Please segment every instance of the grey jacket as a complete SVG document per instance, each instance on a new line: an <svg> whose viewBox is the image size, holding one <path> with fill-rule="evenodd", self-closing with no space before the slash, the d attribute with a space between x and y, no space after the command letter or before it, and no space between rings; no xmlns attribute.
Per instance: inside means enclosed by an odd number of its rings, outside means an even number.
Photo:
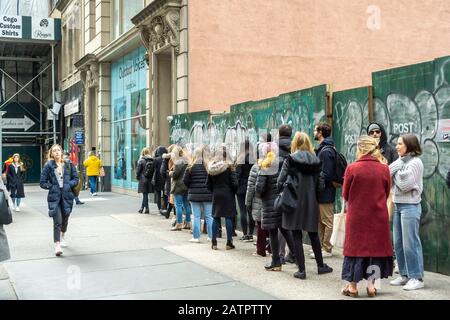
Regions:
<svg viewBox="0 0 450 320"><path fill-rule="evenodd" d="M424 168L421 160L418 156L405 155L392 163L389 167L394 187L394 203L398 203L417 204L421 202L421 196L423 189L423 176Z"/></svg>
<svg viewBox="0 0 450 320"><path fill-rule="evenodd" d="M258 178L259 166L256 164L254 164L251 169L248 180L245 201L245 206L251 206L252 210L252 216L255 221L261 221L262 202L261 198L257 196L255 191L257 176Z"/></svg>

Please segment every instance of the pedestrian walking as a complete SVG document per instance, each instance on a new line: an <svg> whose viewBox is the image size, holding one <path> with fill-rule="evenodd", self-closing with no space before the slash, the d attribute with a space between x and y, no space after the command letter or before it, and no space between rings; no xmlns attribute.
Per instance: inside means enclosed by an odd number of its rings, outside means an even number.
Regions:
<svg viewBox="0 0 450 320"><path fill-rule="evenodd" d="M375 285L375 280L392 276L393 270L393 252L391 242L387 200L390 192L391 182L387 161L382 154L376 139L368 136L361 136L357 143L356 161L346 168L342 193L343 198L347 201L347 208L345 229L344 258L342 272L342 279L349 282L342 291L345 296L358 297L357 284L364 279L368 281L366 290L369 297L374 297L378 294Z"/></svg>
<svg viewBox="0 0 450 320"><path fill-rule="evenodd" d="M288 175L295 176L298 183L296 190L297 197L296 208L295 212L282 212L282 228L288 230L292 231L294 241L295 257L299 270L294 273L294 277L301 279L306 279L305 260L303 246L303 237L302 230L308 232L317 265L319 275L332 272L332 268L322 262L323 260L318 232L319 220L319 206L318 202L319 186L319 177L322 167L321 161L315 154L310 140L307 134L302 132L296 132L291 147L292 153L286 157L277 181L278 190L281 191L284 183L286 182Z"/></svg>
<svg viewBox="0 0 450 320"><path fill-rule="evenodd" d="M8 166L7 175L7 188L10 192L11 197L13 202L13 207L11 208L17 212L21 211L20 210L20 206L21 200L25 197L24 188L24 177L26 169L23 163L20 158L20 155L17 153L13 155L13 162Z"/></svg>
<svg viewBox="0 0 450 320"><path fill-rule="evenodd" d="M260 144L260 149L261 160L259 160L260 170L256 182L256 193L262 200L262 228L269 231L270 243L272 251L272 261L264 267L269 271L281 271L282 267L279 251L278 232L281 232L286 240L289 250L294 253L294 246L292 233L282 227L282 215L274 207L275 200L279 194L277 184L281 164L278 158L278 145L274 142L266 142Z"/></svg>
<svg viewBox="0 0 450 320"><path fill-rule="evenodd" d="M138 161L136 171L136 179L138 182L138 193L142 193L143 197L141 207L137 212L141 213L149 214L149 202L148 195L153 192L153 185L150 183L154 173L154 161L151 155L151 149L147 147L142 149L140 158Z"/></svg>
<svg viewBox="0 0 450 320"><path fill-rule="evenodd" d="M322 250L322 255L324 258L332 256L332 247L330 240L333 229L334 206L336 190L333 182L336 172L336 152L334 148L334 142L331 136L331 126L326 123L319 123L314 130L314 139L318 141L319 145L316 150L316 154L322 162L322 172L325 182L325 189L319 196L319 208L320 212L319 225L319 231ZM311 258L314 258L314 253L311 253Z"/></svg>
<svg viewBox="0 0 450 320"><path fill-rule="evenodd" d="M169 165L169 175L172 179L171 186L171 192L174 196L174 200L176 209L176 225L170 230L175 231L186 229L191 230L191 208L188 199L188 189L183 181L184 173L188 164L187 154L178 145L172 150ZM183 220L183 211L185 215L184 223Z"/></svg>
<svg viewBox="0 0 450 320"><path fill-rule="evenodd" d="M377 122L373 122L368 125L367 130L368 135L378 140L378 145L383 156L387 161L388 166L397 159L398 159L398 155L394 147L389 144L387 135L383 125Z"/></svg>
<svg viewBox="0 0 450 320"><path fill-rule="evenodd" d="M419 157L422 153L419 141L415 134L406 134L399 137L397 142L396 149L400 157L389 166L394 188L394 245L400 277L390 282L394 286L403 286L403 290L414 290L424 288L424 283L423 279L424 273L422 245L419 235L420 221L422 211L421 206L421 196L423 189L423 175L424 169L422 161Z"/></svg>
<svg viewBox="0 0 450 320"><path fill-rule="evenodd" d="M165 210L167 210L168 202L168 196L164 192L165 181L161 174L161 167L163 163L164 159L162 158L163 154L168 152L166 147L162 146L158 146L155 151L154 168L154 173L152 179L152 183L154 190L154 200L157 205L160 214L165 215Z"/></svg>
<svg viewBox="0 0 450 320"><path fill-rule="evenodd" d="M48 215L53 218L53 237L55 245L55 253L57 257L63 254L61 247L67 247L65 236L67 230L69 217L72 211L74 196L72 189L77 186L79 179L76 173L75 165L66 163L63 158L63 153L62 149L59 145L55 144L50 149L48 153L48 160L43 169L40 178L40 187L46 190L49 190L47 198L48 206Z"/></svg>
<svg viewBox="0 0 450 320"><path fill-rule="evenodd" d="M267 241L269 234L267 230L263 230L261 224L262 206L262 200L256 193L256 182L260 168L257 162L252 167L250 171L247 186L245 202L247 213L251 213L252 217L256 224L256 252L252 255L266 256L266 251ZM259 153L257 150L257 160L259 157Z"/></svg>
<svg viewBox="0 0 450 320"><path fill-rule="evenodd" d="M235 248L233 241L233 219L237 214L235 195L237 191L238 185L235 169L232 164L227 159L227 153L225 147L223 147L208 165L208 171L207 188L213 195L212 199L213 205L212 210L213 214L212 241L212 249L217 251L217 237L221 218L225 218L227 238L226 246L226 250L230 250Z"/></svg>
<svg viewBox="0 0 450 320"><path fill-rule="evenodd" d="M96 156L95 151L90 151L88 155L88 159L86 159L83 163L83 164L86 169L86 174L88 177L88 179L91 191L91 195L93 196L97 196L97 185L98 177L100 174L100 170L102 166L102 163L100 159Z"/></svg>
<svg viewBox="0 0 450 320"><path fill-rule="evenodd" d="M10 259L10 250L9 246L6 232L4 229L3 224L0 224L0 262ZM7 189L2 180L1 178L0 181L0 188L3 192L10 206L12 206L12 199L10 198L9 193Z"/></svg>
<svg viewBox="0 0 450 320"><path fill-rule="evenodd" d="M239 240L246 242L253 242L253 234L255 226L255 222L250 210L249 213L246 208L245 201L247 189L247 185L250 173L252 167L255 162L254 150L248 139L246 139L242 145L236 162L236 174L238 181L238 188L236 194L240 212L240 221L242 229L243 235Z"/></svg>
<svg viewBox="0 0 450 320"><path fill-rule="evenodd" d="M184 173L183 181L188 189L188 199L190 203L193 215L193 238L188 241L195 243L200 243L201 227L201 216L203 211L207 226L208 242L213 238L212 233L212 193L208 190L207 185L208 174L207 170L209 162L209 148L205 145L201 145L196 148L191 161Z"/></svg>

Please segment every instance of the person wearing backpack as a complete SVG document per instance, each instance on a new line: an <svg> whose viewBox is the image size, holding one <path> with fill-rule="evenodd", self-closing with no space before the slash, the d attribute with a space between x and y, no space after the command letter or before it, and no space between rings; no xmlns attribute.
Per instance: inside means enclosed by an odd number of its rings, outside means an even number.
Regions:
<svg viewBox="0 0 450 320"><path fill-rule="evenodd" d="M155 152L154 167L154 173L151 182L154 188L154 198L158 208L160 214L164 215L167 209L168 203L168 195L164 194L165 181L161 174L161 167L163 163L164 159L162 158L163 154L168 152L166 147L162 146L158 146Z"/></svg>
<svg viewBox="0 0 450 320"><path fill-rule="evenodd" d="M189 162L188 155L180 146L175 146L170 154L169 169L169 175L172 179L171 188L171 192L174 196L174 200L176 209L176 225L170 231L178 231L184 229L191 230L191 207L188 200L188 187L183 183L184 174ZM185 219L183 224L183 211L185 214Z"/></svg>
<svg viewBox="0 0 450 320"><path fill-rule="evenodd" d="M336 189L333 183L336 175L336 151L334 147L334 142L331 136L331 126L326 123L319 123L314 130L314 139L319 142L319 146L315 151L322 163L322 175L325 181L325 189L318 197L320 215L319 222L319 227L320 239L322 250L322 255L324 258L332 256L332 247L330 240L333 229L334 207ZM314 253L310 253L311 258L315 257Z"/></svg>
<svg viewBox="0 0 450 320"><path fill-rule="evenodd" d="M137 212L142 213L149 214L149 209L148 194L153 192L153 187L151 183L151 180L153 176L154 166L150 148L144 148L141 153L141 157L138 162L136 170L136 180L138 180L138 193L143 193L143 198L142 202L141 207Z"/></svg>

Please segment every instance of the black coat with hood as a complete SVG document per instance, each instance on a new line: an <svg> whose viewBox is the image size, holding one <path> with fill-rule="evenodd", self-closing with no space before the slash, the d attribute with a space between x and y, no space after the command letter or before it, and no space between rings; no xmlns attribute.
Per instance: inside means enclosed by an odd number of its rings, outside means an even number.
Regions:
<svg viewBox="0 0 450 320"><path fill-rule="evenodd" d="M231 165L225 161L213 161L208 164L208 172L207 187L210 192L212 192L212 214L215 218L219 217L234 218L237 214L235 195L238 187L238 183L235 171L231 170Z"/></svg>
<svg viewBox="0 0 450 320"><path fill-rule="evenodd" d="M279 156L281 159L279 160L284 161L291 153L291 144L292 140L291 137L284 136L280 136L279 139L278 143L279 145Z"/></svg>
<svg viewBox="0 0 450 320"><path fill-rule="evenodd" d="M170 154L168 153L164 153L162 157L162 161L160 170L160 174L162 179L164 183L164 189L163 187L164 195L169 196L171 192L171 178L169 175L169 171L168 167L169 167Z"/></svg>
<svg viewBox="0 0 450 320"><path fill-rule="evenodd" d="M137 164L136 173L136 178L138 181L138 193L152 193L153 191L153 187L151 183L151 179L146 177L144 174L146 169L147 162L154 162L153 158L149 155L140 158Z"/></svg>
<svg viewBox="0 0 450 320"><path fill-rule="evenodd" d="M336 152L334 148L334 142L331 137L327 137L321 143L316 150L316 154L319 158L322 163L322 174L325 181L325 191L321 192L318 199L320 204L325 204L334 203L335 201L336 188L334 187L332 182L335 176L336 172Z"/></svg>
<svg viewBox="0 0 450 320"><path fill-rule="evenodd" d="M397 153L395 148L388 143L388 138L384 126L377 122L371 122L367 127L367 133L369 133L369 127L373 124L375 124L379 126L381 133L379 145L382 154L388 162L388 165L395 161L398 157L398 153Z"/></svg>
<svg viewBox="0 0 450 320"><path fill-rule="evenodd" d="M277 184L280 191L289 174L296 176L299 182L297 190L298 199L295 212L282 212L282 228L289 230L303 230L309 232L318 232L319 216L318 194L319 186L319 177L322 167L322 163L318 157L306 151L297 151L286 158L283 164L278 180Z"/></svg>
<svg viewBox="0 0 450 320"><path fill-rule="evenodd" d="M155 151L154 169L155 167L154 174L152 180L152 184L154 187L155 191L162 191L164 188L165 184L165 180L161 174L161 167L164 159L162 158L163 154L167 153L167 149L163 146L159 146Z"/></svg>
<svg viewBox="0 0 450 320"><path fill-rule="evenodd" d="M237 195L241 195L245 196L247 190L247 186L250 173L252 167L254 163L253 158L252 160L248 154L247 154L243 160L238 161L238 163L236 167L236 175L238 180L238 184Z"/></svg>

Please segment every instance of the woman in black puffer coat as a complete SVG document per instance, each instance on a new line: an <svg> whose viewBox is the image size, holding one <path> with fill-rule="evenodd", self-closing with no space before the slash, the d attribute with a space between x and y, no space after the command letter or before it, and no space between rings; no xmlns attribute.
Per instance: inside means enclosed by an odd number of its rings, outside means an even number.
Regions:
<svg viewBox="0 0 450 320"><path fill-rule="evenodd" d="M252 167L255 162L253 148L248 139L247 138L242 146L237 160L236 173L238 181L237 198L239 207L240 215L240 220L243 234L243 236L240 240L247 242L253 242L253 233L255 226L255 222L252 216L251 212L247 212L245 203L245 199L247 190L247 186L250 173Z"/></svg>
<svg viewBox="0 0 450 320"><path fill-rule="evenodd" d="M260 161L260 171L257 178L256 185L256 193L262 200L263 207L262 210L262 228L269 231L270 241L271 248L279 248L278 231L282 233L286 240L290 252L294 252L294 246L292 234L282 227L282 217L281 213L274 209L274 204L275 200L279 194L278 192L277 181L281 164L282 164L277 157L278 149L277 144L273 142L267 142L260 145L261 150L260 154L264 160ZM272 259L271 263L265 266L266 270L271 271L281 271L282 267L279 251L272 249Z"/></svg>
<svg viewBox="0 0 450 320"><path fill-rule="evenodd" d="M193 222L193 237L189 242L199 243L201 232L200 228L202 210L204 214L207 227L208 240L212 240L212 193L207 188L206 184L208 176L207 168L209 161L209 151L207 145L203 145L195 148L193 157L184 174L183 182L188 188L188 199L190 203L192 211L194 217Z"/></svg>
<svg viewBox="0 0 450 320"><path fill-rule="evenodd" d="M143 199L141 204L141 208L137 211L142 214L142 213L149 214L149 207L148 194L153 192L153 187L151 183L151 178L154 173L154 161L151 156L151 152L150 148L145 147L141 153L141 157L137 163L136 174L136 179L138 182L138 193L143 193ZM149 170L152 169L152 172L146 172L149 165ZM147 173L150 176L146 176Z"/></svg>
<svg viewBox="0 0 450 320"><path fill-rule="evenodd" d="M162 210L161 214L165 215L166 219L168 219L173 208L174 212L175 216L176 215L176 211L173 203L172 204L169 200L171 193L171 178L169 175L169 169L170 153L164 153L162 156L162 161L160 171L161 178L164 183L163 192L164 196L168 198L167 208ZM168 147L168 152L171 152L172 150L176 145L172 145ZM174 221L173 226L175 226L176 222L177 221Z"/></svg>

